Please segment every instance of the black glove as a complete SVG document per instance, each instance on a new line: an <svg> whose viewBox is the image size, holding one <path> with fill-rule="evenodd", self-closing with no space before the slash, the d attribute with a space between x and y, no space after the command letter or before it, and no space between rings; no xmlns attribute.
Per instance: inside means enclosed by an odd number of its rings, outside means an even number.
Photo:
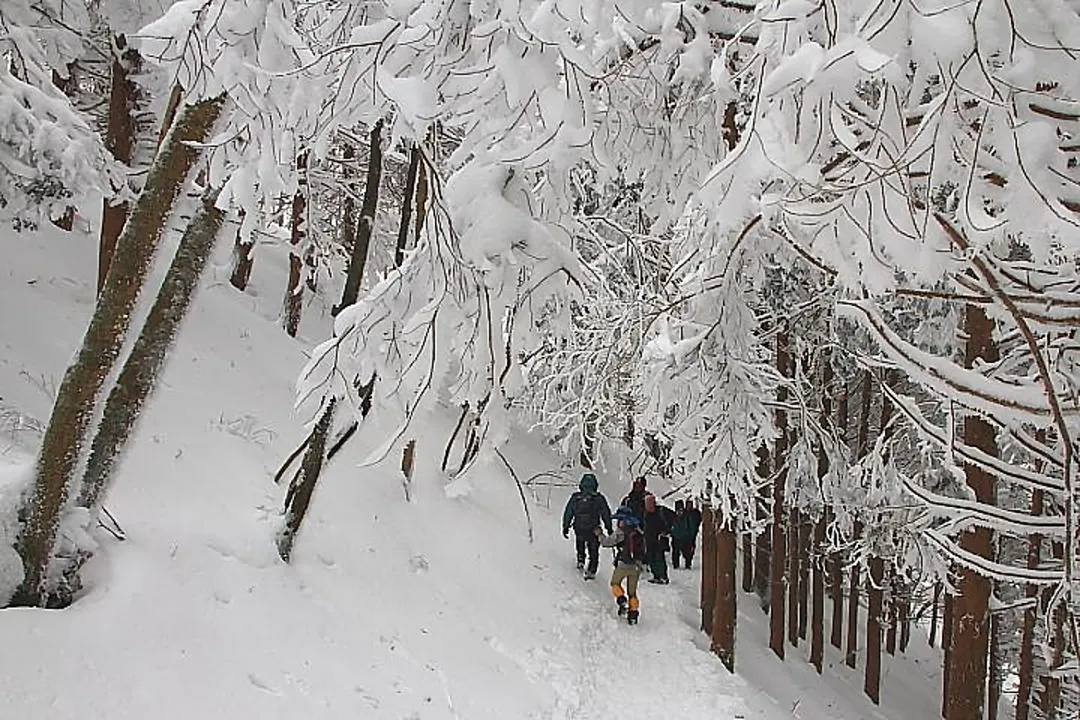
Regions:
<svg viewBox="0 0 1080 720"><path fill-rule="evenodd" d="M564 539L568 539L569 535L569 529L564 529L563 531L563 535Z"/></svg>

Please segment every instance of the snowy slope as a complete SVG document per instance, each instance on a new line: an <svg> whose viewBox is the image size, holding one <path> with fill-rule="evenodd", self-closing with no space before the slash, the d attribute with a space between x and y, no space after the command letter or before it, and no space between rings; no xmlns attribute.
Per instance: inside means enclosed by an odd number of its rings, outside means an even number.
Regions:
<svg viewBox="0 0 1080 720"><path fill-rule="evenodd" d="M584 584L573 570L572 547L558 534L558 517L566 492L529 498L536 539L530 544L517 488L502 465L476 465L466 494L450 498L434 465L452 425L440 416L429 420L419 438L419 462L410 503L405 501L396 467L357 469L372 440L361 436L333 463L322 481L290 567L280 563L271 543L283 491L270 481L274 468L303 435L292 412L292 382L304 359L304 346L287 338L272 319L278 298L244 296L213 280L199 297L107 505L128 535L123 543L99 533L103 549L89 569L90 593L62 613L13 608L0 612L0 717L48 719L383 718L401 720L643 717L660 709L670 718L873 717L850 683L816 688L800 664L771 662L759 641L739 639L748 679L729 676L710 654L696 626L697 572L674 571L671 587L643 586L641 625L631 629L616 620L603 578ZM90 315L94 269L93 241L49 233L0 237L0 252L9 260L0 272L0 306L19 309L0 314L0 404L44 423L54 389ZM523 435L507 452L522 479L558 464ZM9 474L28 457L0 424L0 459ZM617 498L626 490L602 479L602 490ZM792 693L810 693L817 699L793 704ZM32 448L32 431L23 431L19 445Z"/></svg>

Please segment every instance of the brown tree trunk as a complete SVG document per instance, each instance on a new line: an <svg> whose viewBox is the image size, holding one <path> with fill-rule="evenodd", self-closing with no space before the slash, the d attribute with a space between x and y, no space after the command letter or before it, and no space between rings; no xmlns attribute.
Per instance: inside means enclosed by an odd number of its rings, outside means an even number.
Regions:
<svg viewBox="0 0 1080 720"><path fill-rule="evenodd" d="M1000 616L990 613L989 620L988 663L987 704L985 716L987 720L997 720L998 716L999 703L1002 692L1003 679L1003 659L1001 653Z"/></svg>
<svg viewBox="0 0 1080 720"><path fill-rule="evenodd" d="M770 577L770 635L769 646L780 659L784 658L785 567L786 553L785 522L784 506L786 490L787 456L787 418L785 410L777 410L776 417L778 435L774 448L774 478L772 490L772 511ZM787 333L782 331L777 336L776 355L777 369L784 378L788 377L790 364ZM777 391L778 404L783 405L787 399L787 387L781 384Z"/></svg>
<svg viewBox="0 0 1080 720"><path fill-rule="evenodd" d="M894 656L896 651L897 639L897 625L898 611L897 588L895 579L893 579L887 599L887 617L888 619L886 631L885 650L887 654Z"/></svg>
<svg viewBox="0 0 1080 720"><path fill-rule="evenodd" d="M135 116L139 102L139 90L132 78L140 72L142 63L141 57L135 49L128 47L126 37L121 33L114 38L111 56L111 81L105 140L105 144L115 159L130 169L133 161L136 138L136 121ZM103 202L98 258L97 291L99 295L104 285L107 272L115 252L116 244L126 221L129 205L126 201L113 205L107 197Z"/></svg>
<svg viewBox="0 0 1080 720"><path fill-rule="evenodd" d="M208 140L225 101L222 96L187 107L166 147L153 166L119 242L110 277L96 305L77 357L65 372L37 460L34 481L18 546L26 574L14 603L37 606L47 601L48 591L44 586L46 571L51 560L61 513L75 488L75 470L81 458L102 389L123 348L138 297L148 275L170 213L204 151L198 144Z"/></svg>
<svg viewBox="0 0 1080 720"><path fill-rule="evenodd" d="M942 587L942 581L937 581L934 585L933 596L931 608L931 622L929 634L929 647L934 648L937 634L939 605L941 601ZM945 644L943 640L942 644L943 648Z"/></svg>
<svg viewBox="0 0 1080 720"><path fill-rule="evenodd" d="M306 234L307 176L306 177L308 156L305 150L296 156L296 171L298 179L298 186L291 203L290 229L290 247L288 281L283 304L283 327L288 336L295 337L298 332L301 316L303 300L303 268L302 245Z"/></svg>
<svg viewBox="0 0 1080 720"><path fill-rule="evenodd" d="M769 568L771 552L769 540L769 533L767 529L759 529L754 539L755 550L753 583L755 591L759 598L759 605L763 610L768 611L769 585ZM768 448L763 444L757 448L758 461L757 472L759 479L759 488L756 500L755 507L759 524L768 517L771 457Z"/></svg>
<svg viewBox="0 0 1080 720"><path fill-rule="evenodd" d="M798 618L798 636L800 640L805 640L807 636L809 609L810 581L810 543L812 526L807 515L800 513L800 523L798 527L799 569Z"/></svg>
<svg viewBox="0 0 1080 720"><path fill-rule="evenodd" d="M801 512L795 508L788 511L787 544L788 549L787 566L788 583L787 587L788 617L788 641L797 648L800 639L799 622L802 571L800 567L801 552L800 541Z"/></svg>
<svg viewBox="0 0 1080 720"><path fill-rule="evenodd" d="M860 569L857 563L850 568L849 593L847 598L848 604L847 633L846 643L845 662L849 668L856 668L859 609L860 577ZM862 534L862 523L857 521L854 525L854 541L858 541Z"/></svg>
<svg viewBox="0 0 1080 720"><path fill-rule="evenodd" d="M899 649L901 653L906 652L910 641L911 622L910 609L911 603L910 592L905 588L901 593L898 605L898 623L900 627L899 642Z"/></svg>
<svg viewBox="0 0 1080 720"><path fill-rule="evenodd" d="M103 499L134 430L141 410L152 393L190 305L223 224L223 213L215 205L218 195L217 189L207 193L184 231L174 256L144 324L105 403L102 421L94 438L78 497L78 505L96 510Z"/></svg>
<svg viewBox="0 0 1080 720"><path fill-rule="evenodd" d="M327 439L333 424L336 404L336 398L330 398L312 432L299 472L290 485L285 499L284 522L277 539L278 552L283 561L289 562L295 541L310 505L316 484L326 458Z"/></svg>
<svg viewBox="0 0 1080 720"><path fill-rule="evenodd" d="M416 188L417 180L421 157L420 147L414 144L411 149L401 213L401 217L395 250L394 262L396 267L400 267L404 260L404 255L407 248L411 220L413 196Z"/></svg>
<svg viewBox="0 0 1080 720"><path fill-rule="evenodd" d="M843 611L844 607L843 574L843 565L841 553L837 550L831 553L829 557L829 567L830 585L833 601L830 640L831 645L838 650L842 648L842 642L844 623ZM848 395L846 387L842 387L838 402L836 431L838 439L842 444L846 444L846 436L848 423L849 407ZM827 512L831 522L832 510L826 507Z"/></svg>
<svg viewBox="0 0 1080 720"><path fill-rule="evenodd" d="M825 567L826 563L825 553L826 532L829 515L827 507L821 510L820 515L813 526L812 547L809 554L812 563L811 598L811 639L810 660L819 674L823 672L824 638ZM833 376L830 351L826 350L821 354L822 362L821 391L820 397L822 425L828 429L832 420L832 399L831 395ZM818 485L820 489L829 470L829 462L824 439L818 445L817 464Z"/></svg>
<svg viewBox="0 0 1080 720"><path fill-rule="evenodd" d="M705 505L701 508L702 514L701 532L702 542L700 567L701 567L700 602L701 614L701 629L708 635L712 636L716 601L717 587L717 569L719 565L717 559L717 538L714 529L714 512L711 506Z"/></svg>
<svg viewBox="0 0 1080 720"><path fill-rule="evenodd" d="M1015 708L1015 720L1029 720L1034 676L1034 639L1039 597L1038 586L1029 585L1024 588L1024 595L1032 604L1024 610L1022 621L1018 665L1018 684ZM1042 535L1034 532L1029 537L1026 567L1030 569L1038 568L1041 561ZM1030 503L1030 514L1034 516L1042 516L1044 499L1042 490L1034 489L1031 494ZM1036 440L1041 443L1046 443L1045 430L1039 428L1036 432ZM1043 466L1042 462L1036 462L1035 471L1042 471Z"/></svg>
<svg viewBox="0 0 1080 720"><path fill-rule="evenodd" d="M715 532L715 610L712 623L711 644L712 651L717 654L726 668L732 673L735 668L735 637L737 613L736 580L736 535L728 526L717 524Z"/></svg>
<svg viewBox="0 0 1080 720"><path fill-rule="evenodd" d="M233 255L233 269L230 275L230 283L233 287L242 292L246 290L253 267L253 250L254 244L253 240L248 243L243 240L239 226L235 235ZM239 215L241 227L246 213L241 209Z"/></svg>
<svg viewBox="0 0 1080 720"><path fill-rule="evenodd" d="M742 544L742 590L745 592L752 592L754 588L754 565L753 560L754 548L753 537L751 533L744 527L741 540Z"/></svg>
<svg viewBox="0 0 1080 720"><path fill-rule="evenodd" d="M947 697L946 720L970 720L982 717L987 689L987 662L989 623L988 611L991 586L988 580L965 566L958 569L957 594L953 602L952 648L947 670L950 691ZM992 339L993 324L981 307L971 304L966 307L965 328L967 336L965 358L966 367L971 368L980 360L992 364L998 361L999 355ZM992 456L998 455L994 427L980 416L971 413L964 421L963 437L966 444ZM967 485L979 503L993 504L995 499L993 476L981 467L967 463L964 468ZM961 533L960 548L987 559L992 558L992 531L985 527L978 527Z"/></svg>
<svg viewBox="0 0 1080 720"><path fill-rule="evenodd" d="M942 605L942 628L941 643L943 651L942 696L942 718L946 717L950 693L950 675L948 671L951 659L953 639L953 610L954 598L951 592L946 592Z"/></svg>
<svg viewBox="0 0 1080 720"><path fill-rule="evenodd" d="M884 562L880 557L872 556L868 562L868 610L866 630L866 657L864 681L864 691L874 704L880 704L881 653L883 600L882 586L884 581Z"/></svg>
<svg viewBox="0 0 1080 720"><path fill-rule="evenodd" d="M333 310L334 316L343 309L356 303L358 297L375 223L383 164L381 137L384 120L378 119L369 133L370 149L365 181L365 191L359 219L357 224L356 239L350 261L341 301Z"/></svg>

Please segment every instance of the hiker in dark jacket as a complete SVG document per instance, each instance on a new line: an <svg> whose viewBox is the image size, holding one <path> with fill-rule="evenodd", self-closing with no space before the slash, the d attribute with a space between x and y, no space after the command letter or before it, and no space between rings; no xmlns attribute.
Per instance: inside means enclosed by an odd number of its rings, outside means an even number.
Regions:
<svg viewBox="0 0 1080 720"><path fill-rule="evenodd" d="M598 492L598 482L594 473L584 473L579 484L579 490L570 497L564 510L562 524L563 536L568 537L571 526L575 533L577 564L578 570L584 570L584 579L592 579L596 575L598 565L599 545L598 529L603 526L610 535L612 531L612 522L610 509L605 496ZM586 568L586 554L589 562Z"/></svg>
<svg viewBox="0 0 1080 720"><path fill-rule="evenodd" d="M620 505L628 508L638 519L640 524L644 522L645 514L645 504L646 498L653 495L646 490L646 481L645 477L640 477L633 482L631 491L622 501Z"/></svg>
<svg viewBox="0 0 1080 720"><path fill-rule="evenodd" d="M669 580L665 553L668 545L670 528L665 520L665 514L662 507L657 505L655 496L648 494L645 499L645 511L643 525L643 531L645 539L646 559L651 571L652 576L648 582L658 584L667 584Z"/></svg>
<svg viewBox="0 0 1080 720"><path fill-rule="evenodd" d="M615 532L598 539L603 546L616 548L614 567L610 583L612 594L616 601L619 615L626 615L629 624L633 625L637 623L639 615L639 602L637 594L638 583L645 556L644 539L637 516L627 506L620 506L614 515L618 525ZM622 585L626 582L625 591Z"/></svg>
<svg viewBox="0 0 1080 720"><path fill-rule="evenodd" d="M676 518L671 529L673 560L673 567L678 568L680 564L680 558L685 558L685 568L690 570L696 546L697 537L701 522L701 513L695 508L692 500L687 500L684 506L681 500L676 503Z"/></svg>

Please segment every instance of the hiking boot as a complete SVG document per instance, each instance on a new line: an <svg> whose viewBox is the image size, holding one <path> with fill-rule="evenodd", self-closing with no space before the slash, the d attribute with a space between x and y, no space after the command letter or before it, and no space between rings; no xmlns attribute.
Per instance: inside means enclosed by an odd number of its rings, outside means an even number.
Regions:
<svg viewBox="0 0 1080 720"><path fill-rule="evenodd" d="M582 571L585 567L585 563L583 560L579 560L576 566L578 571Z"/></svg>
<svg viewBox="0 0 1080 720"><path fill-rule="evenodd" d="M638 623L639 611L637 610L630 610L627 614L627 621L629 625L635 625Z"/></svg>
<svg viewBox="0 0 1080 720"><path fill-rule="evenodd" d="M586 571L583 575L583 579L585 580L589 580L594 579L596 575L595 572L590 571Z"/></svg>
<svg viewBox="0 0 1080 720"><path fill-rule="evenodd" d="M620 616L624 616L627 612L627 601L624 595L617 598L618 611L616 612Z"/></svg>

